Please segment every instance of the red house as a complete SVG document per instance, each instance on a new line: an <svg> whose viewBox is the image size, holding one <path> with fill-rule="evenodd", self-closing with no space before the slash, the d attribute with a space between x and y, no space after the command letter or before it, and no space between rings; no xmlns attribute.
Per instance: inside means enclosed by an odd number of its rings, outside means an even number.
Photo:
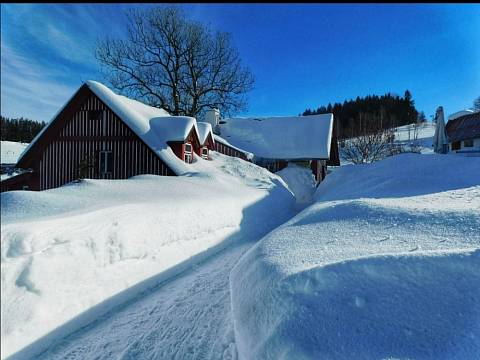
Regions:
<svg viewBox="0 0 480 360"><path fill-rule="evenodd" d="M22 189L43 190L57 187L81 177L96 179L125 179L139 174L176 175L189 171L187 163L192 162L194 152L200 154L202 145L213 148L213 136L203 139L201 143L195 119L191 117L171 116L165 111L116 94L100 83L87 80L63 107L48 125L40 132L23 153L15 167L28 170L20 176L13 177L1 182L1 191Z"/></svg>

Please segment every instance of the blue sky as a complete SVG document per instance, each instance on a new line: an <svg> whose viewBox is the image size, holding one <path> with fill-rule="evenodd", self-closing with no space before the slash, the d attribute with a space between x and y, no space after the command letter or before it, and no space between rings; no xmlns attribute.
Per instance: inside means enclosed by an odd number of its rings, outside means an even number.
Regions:
<svg viewBox="0 0 480 360"><path fill-rule="evenodd" d="M208 23L215 29L230 32L244 64L250 68L256 78L255 89L249 93L249 109L240 115L296 115L305 109L370 94L396 93L402 95L407 88L412 92L417 108L429 115L434 114L437 105L443 105L447 114L472 106L474 98L480 95L480 4L399 4L395 5L257 4L182 5L190 18ZM96 39L107 36L123 37L125 29L125 9L132 7L146 7L151 5L115 4L1 4L1 115L12 117L22 116L48 122L86 79L102 80L93 52Z"/></svg>

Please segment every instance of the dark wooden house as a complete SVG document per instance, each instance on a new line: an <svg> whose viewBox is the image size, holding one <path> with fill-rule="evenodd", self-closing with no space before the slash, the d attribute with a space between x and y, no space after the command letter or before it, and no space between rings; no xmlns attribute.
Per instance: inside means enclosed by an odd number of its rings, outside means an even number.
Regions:
<svg viewBox="0 0 480 360"><path fill-rule="evenodd" d="M86 81L54 118L37 136L28 147L18 161L16 167L29 171L1 182L2 191L22 189L43 190L57 187L80 178L105 179L125 179L139 174L178 175L182 172L182 166L192 161L194 151L200 152L201 146L194 118L171 116L165 111L116 94L102 84L92 81Z"/></svg>

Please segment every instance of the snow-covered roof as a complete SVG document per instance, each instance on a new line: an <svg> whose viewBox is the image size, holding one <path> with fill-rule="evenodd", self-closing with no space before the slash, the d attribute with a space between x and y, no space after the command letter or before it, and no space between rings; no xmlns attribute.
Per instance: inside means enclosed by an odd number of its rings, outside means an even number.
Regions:
<svg viewBox="0 0 480 360"><path fill-rule="evenodd" d="M215 141L213 132L211 124L206 122L197 122L197 127L199 135L200 145L204 145L206 140L207 140L209 133L212 137L213 141Z"/></svg>
<svg viewBox="0 0 480 360"><path fill-rule="evenodd" d="M125 122L134 133L143 140L148 147L165 163L178 175L188 171L185 163L178 158L169 147L167 143L171 141L184 141L188 136L193 128L198 137L198 131L195 118L183 116L172 116L165 110L150 106L143 103L115 93L104 85L96 81L88 80L85 83L93 93L105 103L121 120ZM30 144L27 149L23 152L22 157L51 124L53 119ZM62 108L63 109L70 102L71 98Z"/></svg>
<svg viewBox="0 0 480 360"><path fill-rule="evenodd" d="M255 118L239 118L223 119L220 124L220 135L230 143L237 147L244 149L254 154L258 157L276 159L328 159L330 155L330 149L333 126L333 113L307 116Z"/></svg>
<svg viewBox="0 0 480 360"><path fill-rule="evenodd" d="M448 121L453 120L462 116L472 114L474 111L470 109L466 109L464 110L458 111L448 116Z"/></svg>

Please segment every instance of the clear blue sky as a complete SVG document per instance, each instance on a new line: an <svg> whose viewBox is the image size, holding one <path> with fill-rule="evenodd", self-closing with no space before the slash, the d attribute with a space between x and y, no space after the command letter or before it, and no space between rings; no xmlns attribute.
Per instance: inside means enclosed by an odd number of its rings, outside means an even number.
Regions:
<svg viewBox="0 0 480 360"><path fill-rule="evenodd" d="M402 95L407 88L411 91L417 107L429 116L442 104L447 114L472 106L474 98L480 95L480 4L423 4L385 5L311 4L295 5L289 4L269 5L243 4L219 5L196 4L183 6L190 18L208 23L215 29L230 32L245 64L251 69L256 78L255 89L249 93L249 110L241 115L296 115L305 109L370 94L396 93ZM96 38L107 36L119 37L124 35L126 18L124 12L127 8L152 5L115 4L1 4L1 115L12 117L22 116L48 122L86 79L102 80L93 53Z"/></svg>

